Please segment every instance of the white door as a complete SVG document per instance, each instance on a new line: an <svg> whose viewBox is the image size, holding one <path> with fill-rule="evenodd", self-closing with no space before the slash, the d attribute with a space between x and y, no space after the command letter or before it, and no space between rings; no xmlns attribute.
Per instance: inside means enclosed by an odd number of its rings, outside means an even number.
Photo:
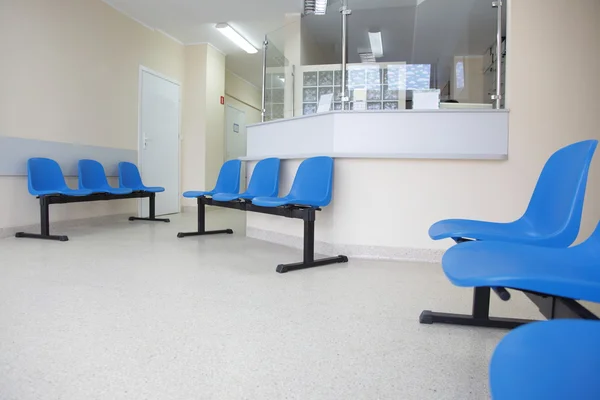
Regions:
<svg viewBox="0 0 600 400"><path fill-rule="evenodd" d="M226 111L226 159L228 160L235 159L246 156L247 148L246 123L246 116L245 112L230 105L228 105Z"/></svg>
<svg viewBox="0 0 600 400"><path fill-rule="evenodd" d="M156 215L174 214L180 212L179 179L180 163L179 158L180 102L180 85L142 68L140 86L140 114L139 151L140 169L143 181L146 186L161 186L165 188L165 192L156 194ZM142 199L140 212L143 217L148 216L148 199Z"/></svg>

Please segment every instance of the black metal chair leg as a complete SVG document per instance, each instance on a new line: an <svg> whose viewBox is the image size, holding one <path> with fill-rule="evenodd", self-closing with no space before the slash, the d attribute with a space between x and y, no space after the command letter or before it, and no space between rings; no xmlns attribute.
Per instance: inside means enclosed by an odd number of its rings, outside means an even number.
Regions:
<svg viewBox="0 0 600 400"><path fill-rule="evenodd" d="M47 196L39 196L40 208L40 234L29 233L23 232L17 232L15 235L16 238L27 238L47 240L59 241L63 242L68 241L68 236L64 235L50 235L49 208L50 203Z"/></svg>
<svg viewBox="0 0 600 400"><path fill-rule="evenodd" d="M277 273L285 273L298 270L334 264L337 263L344 263L348 262L348 257L341 255L334 257L314 260L314 242L315 220L315 210L313 209L308 212L308 216L304 220L304 236L303 257L303 261L299 263L283 264L278 265L276 269Z"/></svg>
<svg viewBox="0 0 600 400"><path fill-rule="evenodd" d="M177 235L178 238L190 237L195 236L213 235L220 234L232 234L234 233L232 229L216 230L210 231L206 231L205 227L206 221L206 215L205 217L206 209L206 205L204 201L205 197L199 197L197 200L198 209L197 213L197 225L198 227L196 232L179 232Z"/></svg>

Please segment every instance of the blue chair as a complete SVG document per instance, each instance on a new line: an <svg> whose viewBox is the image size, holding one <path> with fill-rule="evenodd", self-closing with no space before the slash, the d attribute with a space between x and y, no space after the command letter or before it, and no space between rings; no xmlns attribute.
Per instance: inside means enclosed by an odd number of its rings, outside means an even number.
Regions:
<svg viewBox="0 0 600 400"><path fill-rule="evenodd" d="M503 223L455 219L440 221L429 228L429 236L435 240L450 238L456 239L493 240L532 244L551 247L567 247L573 243L578 234L580 225L589 168L598 143L598 140L589 140L570 145L554 153L547 162L542 171L527 209L522 217L513 222Z"/></svg>
<svg viewBox="0 0 600 400"><path fill-rule="evenodd" d="M119 184L120 188L128 189L137 194L139 198L145 197L149 198L149 217L129 217L129 221L135 221L170 222L170 219L166 218L156 218L155 208L156 200L156 193L164 192L166 188L160 187L148 187L143 184L139 170L135 164L127 162L122 162L118 164L119 174Z"/></svg>
<svg viewBox="0 0 600 400"><path fill-rule="evenodd" d="M136 165L132 163L126 162L121 162L118 167L119 169L119 184L120 188L125 188L130 189L135 192L139 191L153 193L158 193L166 191L163 187L148 187L143 184L140 173Z"/></svg>
<svg viewBox="0 0 600 400"><path fill-rule="evenodd" d="M534 399L557 400L571 399L584 400L600 400L600 380L598 376L600 372L600 321L556 320L526 325L511 332L500 342L493 355L490 365L490 387L493 400L529 400Z"/></svg>
<svg viewBox="0 0 600 400"><path fill-rule="evenodd" d="M52 159L44 158L32 158L27 161L28 179L28 189L31 195L39 197L40 207L40 228L41 232L38 234L22 232L17 232L14 237L21 238L28 238L63 241L68 241L67 235L50 235L50 229L49 208L50 204L55 204L81 201L85 201L87 196L91 195L94 191L86 189L81 189L77 190L69 188L66 183L61 169L58 163Z"/></svg>
<svg viewBox="0 0 600 400"><path fill-rule="evenodd" d="M92 194L93 190L83 189L78 190L69 188L66 183L61 169L58 163L52 159L44 158L32 158L27 161L28 173L28 188L31 195L38 196L58 195L71 196L86 196Z"/></svg>
<svg viewBox="0 0 600 400"><path fill-rule="evenodd" d="M510 288L553 296L596 302L600 302L600 223L593 234L581 244L568 248L553 248L502 242L470 242L457 245L448 250L443 257L442 266L445 274L454 285L464 287L493 287Z"/></svg>
<svg viewBox="0 0 600 400"><path fill-rule="evenodd" d="M570 145L554 153L547 162L542 171L529 204L523 216L514 222L502 223L456 219L441 221L433 225L429 231L430 237L435 240L451 238L458 243L472 240L495 241L529 244L548 247L566 248L574 242L579 231L589 168L598 140L589 140ZM490 290L494 290L502 300L510 300L510 293L501 288L492 286L474 288L472 313L468 315L441 313L425 310L421 313L420 322L426 324L441 323L511 329L531 321L516 319L489 317ZM486 264L480 264L479 268L488 268Z"/></svg>
<svg viewBox="0 0 600 400"><path fill-rule="evenodd" d="M333 185L333 170L334 162L331 157L315 157L304 160L300 165L297 172L289 194L283 197L257 197L252 200L252 204L263 207L277 207L287 205L292 205L312 207L316 208L327 206L331 202Z"/></svg>
<svg viewBox="0 0 600 400"><path fill-rule="evenodd" d="M224 163L221 169L214 189L210 191L188 191L182 195L187 198L193 198L197 199L198 209L197 220L197 231L191 232L179 232L177 236L179 238L195 236L222 234L233 234L233 230L229 229L206 231L205 224L205 216L206 196L212 196L218 193L232 193L235 198L239 197L241 165L241 161L237 160L231 160Z"/></svg>
<svg viewBox="0 0 600 400"><path fill-rule="evenodd" d="M213 200L221 202L226 202L239 199L250 200L254 198L262 196L269 197L277 196L279 189L280 158L269 158L259 161L255 167L250 182L246 191L240 194L234 193L217 193L212 196Z"/></svg>
<svg viewBox="0 0 600 400"><path fill-rule="evenodd" d="M94 160L84 159L79 161L78 165L79 175L79 185L80 189L88 189L94 191L94 193L105 193L117 195L124 195L132 193L132 189L126 188L115 188L109 185L104 168L100 162Z"/></svg>
<svg viewBox="0 0 600 400"><path fill-rule="evenodd" d="M198 204L198 229L194 232L179 232L178 237L209 235L225 233L232 234L232 229L209 231L205 230L205 206L208 205L291 218L302 219L304 224L303 251L303 261L294 263L278 265L276 271L282 273L303 269L348 262L348 258L343 255L315 260L314 247L314 235L316 215L320 208L329 204L332 196L333 168L333 159L329 157L315 157L302 162L298 169L290 192L287 196L280 198L275 196L278 192L279 159L266 159L257 164L247 191L242 194L233 194L211 193L213 198L202 195L197 198ZM242 198L250 201L230 201ZM265 197L253 197L262 193Z"/></svg>
<svg viewBox="0 0 600 400"><path fill-rule="evenodd" d="M189 198L197 198L205 196L211 196L217 193L239 193L240 185L241 160L229 160L222 165L222 166L214 189L209 191L188 191L183 194L184 197Z"/></svg>

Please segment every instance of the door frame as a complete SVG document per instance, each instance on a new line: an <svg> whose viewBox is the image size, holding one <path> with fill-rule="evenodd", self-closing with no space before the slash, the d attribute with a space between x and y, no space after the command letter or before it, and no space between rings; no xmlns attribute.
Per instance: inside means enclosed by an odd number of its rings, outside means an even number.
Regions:
<svg viewBox="0 0 600 400"><path fill-rule="evenodd" d="M178 145L177 149L178 177L177 187L178 193L178 200L177 206L178 212L181 212L181 178L182 172L181 159L182 125L182 118L183 114L182 103L182 84L177 80L140 64L139 66L138 85L138 128L137 141L138 159L137 163L140 170L140 173L143 177L143 168L142 157L143 145L142 122L142 106L143 84L143 74L148 73L157 77L165 80L178 86L179 117L178 118ZM142 201L141 198L138 202L138 216L142 216Z"/></svg>

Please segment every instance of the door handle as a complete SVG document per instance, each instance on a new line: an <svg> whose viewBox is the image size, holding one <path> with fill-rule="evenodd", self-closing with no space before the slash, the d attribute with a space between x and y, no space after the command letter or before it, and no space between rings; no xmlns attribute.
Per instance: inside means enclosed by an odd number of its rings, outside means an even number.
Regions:
<svg viewBox="0 0 600 400"><path fill-rule="evenodd" d="M152 140L150 139L144 134L143 139L143 148L144 150L147 149L148 143L149 142Z"/></svg>

